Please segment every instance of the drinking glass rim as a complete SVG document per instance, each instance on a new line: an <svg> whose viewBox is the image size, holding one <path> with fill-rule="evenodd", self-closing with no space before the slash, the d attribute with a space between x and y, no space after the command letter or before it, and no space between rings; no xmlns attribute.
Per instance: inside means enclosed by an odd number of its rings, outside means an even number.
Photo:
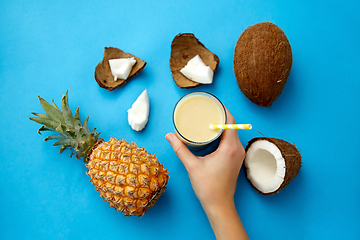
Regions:
<svg viewBox="0 0 360 240"><path fill-rule="evenodd" d="M217 135L213 138L207 141L203 142L195 142L191 140L188 139L181 134L176 126L175 121L175 110L180 101L189 96L189 95L200 94L209 96L210 98L212 97L216 99L220 104L224 112L224 124L226 124L227 120L227 116L225 107L218 97L208 92L204 91L194 91L196 92L191 92L186 94L179 99L175 105L172 116L173 124L177 134L178 134L186 141L192 144L197 145L205 145L214 141L218 138L220 137L224 130L222 129L219 133L218 135Z"/></svg>

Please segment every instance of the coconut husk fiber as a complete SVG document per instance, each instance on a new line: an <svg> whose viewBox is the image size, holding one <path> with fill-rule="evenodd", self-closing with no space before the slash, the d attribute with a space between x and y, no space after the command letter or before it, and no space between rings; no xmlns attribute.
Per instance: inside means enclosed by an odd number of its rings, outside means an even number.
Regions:
<svg viewBox="0 0 360 240"><path fill-rule="evenodd" d="M179 33L173 40L171 46L170 67L173 79L176 83L179 88L192 88L201 85L200 83L191 80L185 77L180 71L187 63L187 62L198 54L205 64L211 68L214 73L217 68L220 60L219 60L218 56L213 53L209 50L191 33Z"/></svg>
<svg viewBox="0 0 360 240"><path fill-rule="evenodd" d="M248 28L242 33L237 42L234 55L234 70L236 79L238 83L239 87L246 97L256 104L265 107L269 106L278 98L282 91L289 76L292 65L292 52L290 44L284 32L275 24L268 22L254 24Z"/></svg>
<svg viewBox="0 0 360 240"><path fill-rule="evenodd" d="M111 91L118 87L123 85L133 77L143 70L147 63L135 56L129 53L126 53L119 49L114 47L105 47L104 56L102 61L96 66L95 71L95 79L99 86L108 90ZM127 79L118 79L115 81L110 69L109 60L111 59L128 58L132 57L136 60L136 62L131 71Z"/></svg>

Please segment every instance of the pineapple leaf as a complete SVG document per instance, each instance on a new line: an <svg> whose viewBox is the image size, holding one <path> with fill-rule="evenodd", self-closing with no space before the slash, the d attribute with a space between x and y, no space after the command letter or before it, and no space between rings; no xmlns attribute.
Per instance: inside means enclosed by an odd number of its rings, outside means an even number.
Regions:
<svg viewBox="0 0 360 240"><path fill-rule="evenodd" d="M42 107L49 118L55 121L60 123L63 122L63 117L61 111L56 108L50 104L45 100L39 96L38 97L39 99Z"/></svg>
<svg viewBox="0 0 360 240"><path fill-rule="evenodd" d="M79 130L79 136L77 136L81 139L87 138L88 134L84 128L82 126Z"/></svg>
<svg viewBox="0 0 360 240"><path fill-rule="evenodd" d="M60 140L54 143L53 146L55 146L62 145L62 146L72 141L72 139L66 138L61 140Z"/></svg>
<svg viewBox="0 0 360 240"><path fill-rule="evenodd" d="M52 129L48 128L44 126L41 126L39 130L38 129L38 134L40 134L41 136L41 131L55 131Z"/></svg>
<svg viewBox="0 0 360 240"><path fill-rule="evenodd" d="M65 145L61 145L60 148L60 153L62 153L67 147Z"/></svg>
<svg viewBox="0 0 360 240"><path fill-rule="evenodd" d="M75 151L79 151L79 142L78 141L74 141L74 145L73 148Z"/></svg>
<svg viewBox="0 0 360 240"><path fill-rule="evenodd" d="M93 135L96 140L97 141L99 137L100 133L101 132L94 132L92 136L91 134L92 137Z"/></svg>
<svg viewBox="0 0 360 240"><path fill-rule="evenodd" d="M52 130L55 130L57 128L58 124L52 120L48 119L39 118L35 117L29 117L29 119L43 125Z"/></svg>
<svg viewBox="0 0 360 240"><path fill-rule="evenodd" d="M79 107L78 107L75 112L74 119L74 124L76 129L78 129L82 127L81 120L80 116Z"/></svg>
<svg viewBox="0 0 360 240"><path fill-rule="evenodd" d="M85 162L86 156L87 155L83 152L80 152L80 151L76 154L76 158L79 159L80 159L82 156Z"/></svg>
<svg viewBox="0 0 360 240"><path fill-rule="evenodd" d="M61 123L60 125L58 125L55 129L56 132L63 133L64 131L64 127Z"/></svg>
<svg viewBox="0 0 360 240"><path fill-rule="evenodd" d="M72 127L74 127L74 120L73 115L69 107L68 102L68 91L66 91L66 95L64 96L63 96L61 104L62 112L62 114L64 118L66 124Z"/></svg>
<svg viewBox="0 0 360 240"><path fill-rule="evenodd" d="M45 119L51 119L45 114L39 113L31 112L32 114L40 118Z"/></svg>
<svg viewBox="0 0 360 240"><path fill-rule="evenodd" d="M52 100L52 103L55 108L61 112L61 111L55 103L53 98Z"/></svg>
<svg viewBox="0 0 360 240"><path fill-rule="evenodd" d="M64 151L66 148L70 148L74 149L74 145L76 145L76 142L74 141L70 141L72 140L68 141L70 142L64 143L60 146L60 153ZM71 152L75 151L77 150L74 150Z"/></svg>
<svg viewBox="0 0 360 240"><path fill-rule="evenodd" d="M75 150L73 150L70 155L70 158L79 151Z"/></svg>
<svg viewBox="0 0 360 240"><path fill-rule="evenodd" d="M87 133L90 133L89 126L88 128L88 123L89 117L87 117L84 122L83 127Z"/></svg>
<svg viewBox="0 0 360 240"><path fill-rule="evenodd" d="M61 134L57 135L51 135L45 138L44 141L46 141L54 139L63 139L67 138L63 135L59 135Z"/></svg>
<svg viewBox="0 0 360 240"><path fill-rule="evenodd" d="M70 137L73 139L76 139L76 135L77 135L75 131L72 131L74 130L69 128L65 130L65 133Z"/></svg>

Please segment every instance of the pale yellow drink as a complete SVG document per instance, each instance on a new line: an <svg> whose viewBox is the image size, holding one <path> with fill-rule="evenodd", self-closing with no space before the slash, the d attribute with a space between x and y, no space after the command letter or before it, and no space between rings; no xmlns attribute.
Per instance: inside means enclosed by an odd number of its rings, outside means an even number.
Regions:
<svg viewBox="0 0 360 240"><path fill-rule="evenodd" d="M226 115L225 110L221 102L213 95L203 92L194 92L184 96L177 104L174 110L173 118L176 131L182 141L191 146L204 146L218 138L221 134L223 130L214 130L210 128L210 124L222 124L226 123Z"/></svg>

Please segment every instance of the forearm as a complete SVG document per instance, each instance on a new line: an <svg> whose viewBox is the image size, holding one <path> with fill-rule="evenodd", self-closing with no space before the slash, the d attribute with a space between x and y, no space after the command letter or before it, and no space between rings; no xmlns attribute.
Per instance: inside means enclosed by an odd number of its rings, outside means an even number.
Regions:
<svg viewBox="0 0 360 240"><path fill-rule="evenodd" d="M249 238L242 223L237 211L235 205L233 201L229 201L229 203L223 203L216 206L203 206L211 225L217 239L218 240L249 239Z"/></svg>

